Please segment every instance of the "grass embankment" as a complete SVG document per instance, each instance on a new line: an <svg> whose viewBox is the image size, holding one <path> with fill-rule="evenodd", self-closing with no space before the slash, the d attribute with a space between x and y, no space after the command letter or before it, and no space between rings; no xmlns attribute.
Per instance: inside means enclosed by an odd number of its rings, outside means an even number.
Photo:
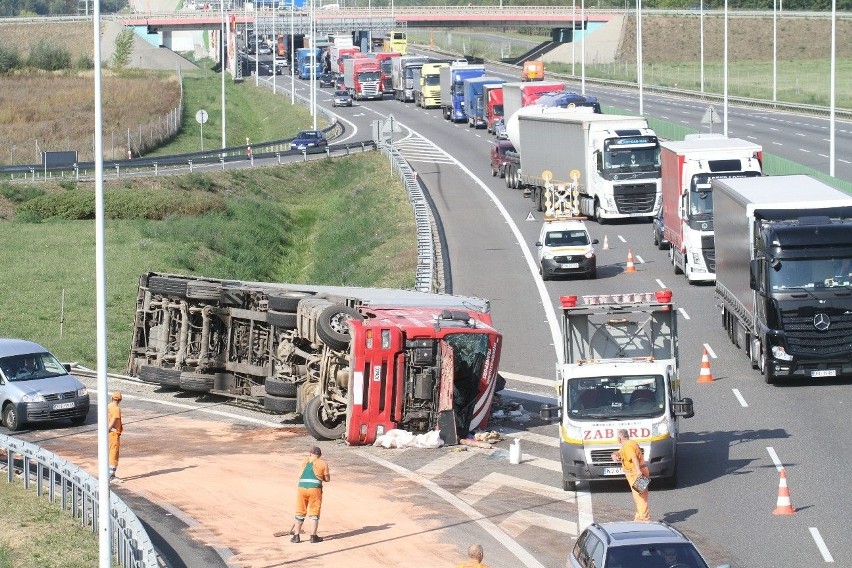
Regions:
<svg viewBox="0 0 852 568"><path fill-rule="evenodd" d="M33 489L25 489L19 480L11 484L1 481L0 486L0 529L0 568L90 568L98 565L99 558L96 534L80 526L80 522L65 513L57 503L50 503L45 496L36 499Z"/></svg>
<svg viewBox="0 0 852 568"><path fill-rule="evenodd" d="M109 184L105 204L109 217L120 217L106 222L107 311L109 368L113 371L123 371L127 360L138 278L145 271L188 273L232 279L339 285L369 285L411 288L417 263L413 216L404 190L379 154L362 155L275 167L187 176L166 176ZM93 218L94 199L92 189L65 184L39 197L32 197L45 190L43 184L26 191L17 184L0 186L0 193L28 198L16 208L16 218L33 221L42 216L58 216L41 222L12 221L0 223L0 237L8 257L0 276L0 335L29 338L50 347L61 359L95 366L95 244L94 221L68 219ZM61 309L64 290L64 317Z"/></svg>

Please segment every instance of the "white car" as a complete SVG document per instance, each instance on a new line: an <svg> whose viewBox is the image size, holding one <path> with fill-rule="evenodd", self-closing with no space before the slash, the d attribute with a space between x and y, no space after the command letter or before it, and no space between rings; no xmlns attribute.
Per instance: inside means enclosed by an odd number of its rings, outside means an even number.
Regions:
<svg viewBox="0 0 852 568"><path fill-rule="evenodd" d="M591 279L596 278L596 257L593 245L599 243L597 239L592 240L582 220L571 219L571 220L544 221L538 240L535 244L538 249L539 263L539 271L543 279L547 280L555 276L570 275L581 275Z"/></svg>

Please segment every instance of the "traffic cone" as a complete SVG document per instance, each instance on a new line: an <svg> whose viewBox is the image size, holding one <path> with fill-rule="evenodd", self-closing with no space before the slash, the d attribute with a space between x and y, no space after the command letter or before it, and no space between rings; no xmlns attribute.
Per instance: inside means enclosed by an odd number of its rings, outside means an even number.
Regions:
<svg viewBox="0 0 852 568"><path fill-rule="evenodd" d="M606 235L605 236L602 248L604 250L609 250L610 248L608 243L608 239Z"/></svg>
<svg viewBox="0 0 852 568"><path fill-rule="evenodd" d="M773 514L778 515L791 515L796 513L796 512L791 503L790 495L787 483L785 469L781 468L779 472L780 473L778 493L776 508L774 509Z"/></svg>
<svg viewBox="0 0 852 568"><path fill-rule="evenodd" d="M713 383L714 379L711 373L710 366L708 351L707 351L706 346L703 350L700 368L700 372L697 381L699 383Z"/></svg>
<svg viewBox="0 0 852 568"><path fill-rule="evenodd" d="M633 260L632 249L628 249L627 263L624 272L627 273L635 273L636 269Z"/></svg>

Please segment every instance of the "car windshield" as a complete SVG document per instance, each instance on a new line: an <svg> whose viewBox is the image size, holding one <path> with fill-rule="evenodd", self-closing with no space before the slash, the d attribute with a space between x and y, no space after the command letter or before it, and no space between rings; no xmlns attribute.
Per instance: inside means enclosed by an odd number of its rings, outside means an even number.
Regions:
<svg viewBox="0 0 852 568"><path fill-rule="evenodd" d="M335 91L335 96L348 96L348 92L345 90L339 89Z"/></svg>
<svg viewBox="0 0 852 568"><path fill-rule="evenodd" d="M577 378L569 381L567 395L567 407L569 415L573 418L615 419L639 416L646 417L653 417L662 415L665 409L667 395L664 381L662 375L631 375L627 376Z"/></svg>
<svg viewBox="0 0 852 568"><path fill-rule="evenodd" d="M0 358L0 371L7 380L13 382L47 378L65 375L68 374L63 365L50 353L43 352L30 354L10 356Z"/></svg>
<svg viewBox="0 0 852 568"><path fill-rule="evenodd" d="M648 568L677 566L679 568L707 568L707 565L694 546L690 543L675 543L671 544L653 544L631 545L611 547L608 551L604 568Z"/></svg>
<svg viewBox="0 0 852 568"><path fill-rule="evenodd" d="M301 139L315 139L319 137L318 132L314 131L303 131L298 134L296 138Z"/></svg>
<svg viewBox="0 0 852 568"><path fill-rule="evenodd" d="M545 246L586 246L590 244L589 236L585 230L567 230L565 231L548 231L545 236Z"/></svg>

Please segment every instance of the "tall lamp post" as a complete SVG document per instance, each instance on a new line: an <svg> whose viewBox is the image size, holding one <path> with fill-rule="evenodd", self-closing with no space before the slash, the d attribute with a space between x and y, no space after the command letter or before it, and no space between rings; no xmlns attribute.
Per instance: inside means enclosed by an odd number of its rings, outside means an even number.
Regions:
<svg viewBox="0 0 852 568"><path fill-rule="evenodd" d="M291 87L291 105L295 105L295 68L296 60L295 56L294 23L294 8L295 0L290 0L291 9L290 14L291 15L290 22L290 49L289 53L290 63Z"/></svg>
<svg viewBox="0 0 852 568"><path fill-rule="evenodd" d="M581 32L582 30L581 40L581 94L585 96L585 59L586 61L585 45L586 27L585 22L586 18L585 11L585 0L581 0Z"/></svg>
<svg viewBox="0 0 852 568"><path fill-rule="evenodd" d="M277 5L273 4L272 27L273 51L273 64L272 68L273 84L273 95L277 94L276 90L277 62L278 40L276 33L275 23L277 16L277 12L278 8Z"/></svg>
<svg viewBox="0 0 852 568"><path fill-rule="evenodd" d="M831 49L830 72L830 124L829 128L830 132L829 167L829 175L835 177L835 113L836 111L835 106L836 60L836 0L832 0L831 23Z"/></svg>
<svg viewBox="0 0 852 568"><path fill-rule="evenodd" d="M226 25L224 7L225 0L220 0L221 26L220 51L221 65L221 114L222 124L221 139L222 149L225 149L227 145L226 140L226 103L225 96L226 52L225 41Z"/></svg>
<svg viewBox="0 0 852 568"><path fill-rule="evenodd" d="M724 25L723 68L723 134L726 138L728 135L728 0L725 0L724 7Z"/></svg>
<svg viewBox="0 0 852 568"><path fill-rule="evenodd" d="M637 0L636 9L636 40L637 62L637 78L639 101L639 112L640 116L644 114L643 95L643 68L642 37L642 4L641 0Z"/></svg>
<svg viewBox="0 0 852 568"><path fill-rule="evenodd" d="M258 15L258 10L256 5L253 6L254 16L254 24L255 46L255 69L256 87L259 86L259 38Z"/></svg>
<svg viewBox="0 0 852 568"><path fill-rule="evenodd" d="M704 0L701 0L700 5L700 92L704 94Z"/></svg>

